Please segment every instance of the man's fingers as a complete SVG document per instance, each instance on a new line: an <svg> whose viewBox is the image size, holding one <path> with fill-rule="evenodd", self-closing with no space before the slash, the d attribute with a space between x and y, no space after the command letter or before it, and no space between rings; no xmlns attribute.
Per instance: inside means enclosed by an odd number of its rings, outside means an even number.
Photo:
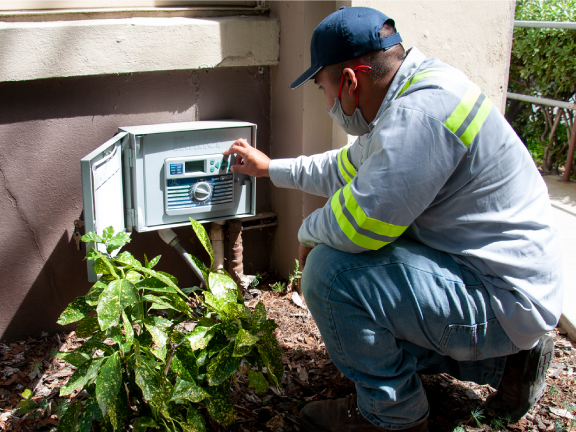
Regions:
<svg viewBox="0 0 576 432"><path fill-rule="evenodd" d="M242 139L238 139L233 145L237 145L246 148L251 147L251 146L246 140Z"/></svg>
<svg viewBox="0 0 576 432"><path fill-rule="evenodd" d="M237 165L232 165L230 169L235 173L242 174L246 174L249 168L247 166L239 164L235 164Z"/></svg>
<svg viewBox="0 0 576 432"><path fill-rule="evenodd" d="M246 147L236 144L239 142L237 141L227 150L226 150L222 153L225 155L230 155L234 153L235 153L243 157L246 157L251 147L250 146Z"/></svg>

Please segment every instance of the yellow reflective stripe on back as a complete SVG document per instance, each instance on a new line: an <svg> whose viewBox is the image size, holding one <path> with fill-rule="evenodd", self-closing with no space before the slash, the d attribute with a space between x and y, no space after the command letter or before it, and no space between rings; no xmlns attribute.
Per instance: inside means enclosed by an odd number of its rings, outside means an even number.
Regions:
<svg viewBox="0 0 576 432"><path fill-rule="evenodd" d="M474 84L468 89L468 90L459 104L449 117L445 124L446 127L454 133L456 132L465 120L472 110L478 98L481 94L480 88Z"/></svg>
<svg viewBox="0 0 576 432"><path fill-rule="evenodd" d="M349 184L342 188L346 207L350 213L351 213L359 227L372 232L376 234L392 238L400 236L407 228L407 226L399 226L368 217L359 205L353 195Z"/></svg>
<svg viewBox="0 0 576 432"><path fill-rule="evenodd" d="M351 182L351 178L348 174L344 168L344 166L342 160L342 155L343 151L347 151L345 147L344 149L338 152L337 157L338 164L339 168L339 170L342 176L347 183Z"/></svg>
<svg viewBox="0 0 576 432"><path fill-rule="evenodd" d="M355 244L361 247L372 250L377 250L389 243L373 239L358 233L343 213L339 198L342 190L338 190L333 196L331 200L331 207L339 226L347 237Z"/></svg>
<svg viewBox="0 0 576 432"><path fill-rule="evenodd" d="M487 97L481 105L472 121L461 136L460 138L463 143L468 147L472 142L482 126L489 114L493 104Z"/></svg>
<svg viewBox="0 0 576 432"><path fill-rule="evenodd" d="M397 96L398 97L402 95L408 87L415 83L424 78L433 77L445 76L447 72L437 69L425 69L411 77L405 84L404 86Z"/></svg>

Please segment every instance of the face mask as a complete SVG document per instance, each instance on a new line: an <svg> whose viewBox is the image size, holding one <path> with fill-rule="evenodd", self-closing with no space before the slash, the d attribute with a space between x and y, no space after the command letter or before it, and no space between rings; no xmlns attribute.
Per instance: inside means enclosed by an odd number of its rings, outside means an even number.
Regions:
<svg viewBox="0 0 576 432"><path fill-rule="evenodd" d="M370 128L367 122L363 116L361 110L357 107L351 116L346 115L343 110L339 99L335 97L335 102L331 110L327 110L328 114L334 119L347 134L357 136L365 135L370 132Z"/></svg>
<svg viewBox="0 0 576 432"><path fill-rule="evenodd" d="M359 136L364 135L370 132L370 128L361 111L358 105L358 92L356 92L356 108L353 114L349 116L345 114L342 108L340 99L342 91L344 75L343 74L341 81L338 98L335 98L335 102L333 106L330 110L327 110L328 114L334 119L347 134L355 136ZM360 65L353 69L355 70L359 70L363 72L370 72L371 68L368 66Z"/></svg>

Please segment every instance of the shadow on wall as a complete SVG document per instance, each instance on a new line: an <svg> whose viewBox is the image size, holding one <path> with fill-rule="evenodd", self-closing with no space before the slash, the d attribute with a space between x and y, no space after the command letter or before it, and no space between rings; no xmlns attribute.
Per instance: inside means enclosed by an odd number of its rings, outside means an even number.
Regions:
<svg viewBox="0 0 576 432"><path fill-rule="evenodd" d="M258 124L258 146L269 153L270 125L270 85L268 68L241 67L208 70L159 72L114 76L82 77L41 80L29 82L0 83L0 100L7 102L0 105L0 246L0 332L0 340L16 340L32 334L62 329L55 322L65 306L77 296L85 294L91 285L87 281L83 250L78 252L72 239L73 223L82 212L82 197L80 176L80 159L114 135L121 126L201 120L236 119ZM133 233L129 249L140 260L145 252L149 258L162 253L159 269L175 275L184 287L196 283L182 259L154 233ZM268 246L270 242L270 234L253 235L251 230L245 240L259 245L258 252L245 249L245 263L249 269L261 270L269 266ZM258 211L269 210L269 180L258 181ZM178 231L182 240L188 242L193 235L191 228L182 227ZM201 252L200 246L188 243L189 252L196 254Z"/></svg>

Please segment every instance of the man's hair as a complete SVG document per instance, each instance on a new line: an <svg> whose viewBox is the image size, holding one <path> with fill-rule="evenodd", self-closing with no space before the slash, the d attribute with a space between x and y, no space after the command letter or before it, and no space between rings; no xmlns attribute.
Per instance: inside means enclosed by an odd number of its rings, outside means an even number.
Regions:
<svg viewBox="0 0 576 432"><path fill-rule="evenodd" d="M371 67L370 77L372 81L377 82L388 74L394 67L397 63L403 61L406 56L405 50L401 44L397 44L387 50L377 50L337 64L326 66L325 68L331 81L339 84L341 80L342 74L345 68L361 65L366 65ZM382 26L380 33L380 37L384 37L396 33L394 26L387 22Z"/></svg>

